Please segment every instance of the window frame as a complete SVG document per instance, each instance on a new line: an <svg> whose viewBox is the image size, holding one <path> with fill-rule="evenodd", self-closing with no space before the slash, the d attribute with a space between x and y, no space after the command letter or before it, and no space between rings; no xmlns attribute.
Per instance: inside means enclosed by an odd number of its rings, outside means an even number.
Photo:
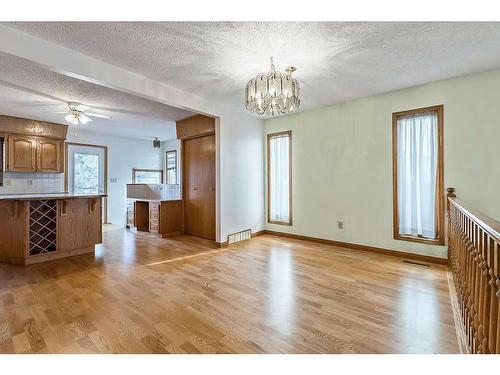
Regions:
<svg viewBox="0 0 500 375"><path fill-rule="evenodd" d="M267 134L267 219L268 223L273 224L291 226L293 225L292 195L292 130L273 133ZM270 154L270 142L273 137L282 136L287 135L289 139L289 221L283 221L271 220L271 202L270 189L271 185L270 168L271 163Z"/></svg>
<svg viewBox="0 0 500 375"><path fill-rule="evenodd" d="M444 217L445 213L444 208L444 148L443 138L444 118L444 105L437 105L392 113L392 147L393 169L393 239L398 240L438 245L445 245L444 234ZM398 174L397 125L397 121L399 117L419 114L429 112L437 112L438 123L437 130L438 149L437 154L438 159L437 163L436 190L436 239L431 239L405 234L399 234L398 203Z"/></svg>
<svg viewBox="0 0 500 375"><path fill-rule="evenodd" d="M137 183L136 180L136 173L139 172L160 172L160 184L163 184L164 178L164 171L161 169L149 169L137 168L133 168L132 171L132 184L143 184L141 183Z"/></svg>
<svg viewBox="0 0 500 375"><path fill-rule="evenodd" d="M165 183L169 185L168 178L168 171L174 169L175 171L175 183L177 186L179 178L178 173L178 154L176 149L172 150L167 150L165 154ZM173 168L168 168L168 154L170 153L174 153L175 155L175 167Z"/></svg>

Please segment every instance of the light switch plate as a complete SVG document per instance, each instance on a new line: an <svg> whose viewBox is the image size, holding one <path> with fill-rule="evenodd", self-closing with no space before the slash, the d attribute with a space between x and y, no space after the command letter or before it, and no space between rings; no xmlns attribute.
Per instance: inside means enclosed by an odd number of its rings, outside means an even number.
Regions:
<svg viewBox="0 0 500 375"><path fill-rule="evenodd" d="M110 182L113 183L117 183L118 182L118 178L110 178Z"/></svg>
<svg viewBox="0 0 500 375"><path fill-rule="evenodd" d="M338 229L344 229L344 222L342 221L338 221Z"/></svg>

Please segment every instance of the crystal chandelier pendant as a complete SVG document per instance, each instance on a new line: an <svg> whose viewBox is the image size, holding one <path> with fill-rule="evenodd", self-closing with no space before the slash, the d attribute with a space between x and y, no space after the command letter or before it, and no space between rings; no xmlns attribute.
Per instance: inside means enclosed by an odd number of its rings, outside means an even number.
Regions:
<svg viewBox="0 0 500 375"><path fill-rule="evenodd" d="M268 74L262 73L253 78L247 83L245 93L246 109L261 115L275 116L296 111L299 107L301 102L299 96L300 89L298 81L292 77L292 73L297 69L294 67L287 67L284 74L276 70L271 56L271 68Z"/></svg>

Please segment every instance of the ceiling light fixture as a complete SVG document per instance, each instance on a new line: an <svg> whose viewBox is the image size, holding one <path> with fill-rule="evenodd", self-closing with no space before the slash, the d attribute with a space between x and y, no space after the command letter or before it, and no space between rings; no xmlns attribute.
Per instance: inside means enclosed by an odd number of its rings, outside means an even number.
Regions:
<svg viewBox="0 0 500 375"><path fill-rule="evenodd" d="M297 70L294 66L286 68L285 73L281 73L275 69L272 56L271 58L271 68L268 74L263 73L259 74L248 82L246 86L245 98L246 102L246 109L261 115L273 116L292 112L298 109L301 102L299 96L300 87L298 81L292 77L292 73Z"/></svg>
<svg viewBox="0 0 500 375"><path fill-rule="evenodd" d="M74 125L85 124L93 120L91 120L91 119L81 112L76 110L72 110L70 111L72 112L65 116L65 120L71 124Z"/></svg>

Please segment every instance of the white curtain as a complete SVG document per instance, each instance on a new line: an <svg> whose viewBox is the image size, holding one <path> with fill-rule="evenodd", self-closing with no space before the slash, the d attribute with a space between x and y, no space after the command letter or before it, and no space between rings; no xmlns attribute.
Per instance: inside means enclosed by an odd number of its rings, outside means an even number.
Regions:
<svg viewBox="0 0 500 375"><path fill-rule="evenodd" d="M269 166L270 170L269 177L269 191L270 221L290 222L290 213L289 200L290 196L289 175L289 151L290 143L288 134L270 137L269 152Z"/></svg>
<svg viewBox="0 0 500 375"><path fill-rule="evenodd" d="M408 235L419 236L432 239L436 238L436 191L438 152L437 136L438 122L436 111L414 115L399 117L397 123L397 143L398 209L399 233Z"/></svg>

